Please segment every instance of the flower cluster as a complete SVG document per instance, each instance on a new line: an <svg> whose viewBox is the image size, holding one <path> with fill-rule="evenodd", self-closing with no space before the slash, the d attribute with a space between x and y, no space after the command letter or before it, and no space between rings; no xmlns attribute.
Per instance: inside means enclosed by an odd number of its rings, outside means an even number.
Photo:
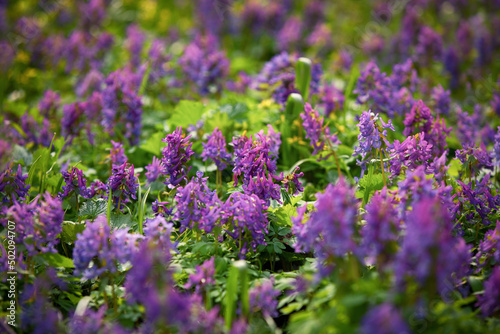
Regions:
<svg viewBox="0 0 500 334"><path fill-rule="evenodd" d="M24 201L27 195L31 185L26 185L25 181L28 177L28 174L23 175L21 165L18 165L17 171L15 172L11 169L6 170L0 174L0 201L2 205L9 204L13 204L17 201Z"/></svg>
<svg viewBox="0 0 500 334"><path fill-rule="evenodd" d="M405 221L406 227L406 233L402 243L400 251L397 256L395 266L396 282L398 287L403 288L409 280L413 280L422 290L427 292L431 296L438 292L444 296L454 289L455 283L467 274L470 260L470 248L461 237L453 237L452 232L453 227L446 208L441 205L439 199L424 198L413 204L413 209L407 216Z"/></svg>
<svg viewBox="0 0 500 334"><path fill-rule="evenodd" d="M374 114L369 111L364 111L359 118L359 123L356 125L359 127L360 133L358 136L359 146L355 146L353 156L361 155L363 160L369 154L373 154L373 151L381 148L382 143L381 138L387 147L390 145L387 139L387 129L395 130L390 120L386 124L380 117L381 127L377 122L379 118L378 114ZM365 164L360 161L357 162L365 169Z"/></svg>
<svg viewBox="0 0 500 334"><path fill-rule="evenodd" d="M490 261L497 264L500 264L500 224L498 220L496 226L494 230L490 230L486 233L484 238L479 244L478 251L475 256L477 260L478 268L481 268Z"/></svg>
<svg viewBox="0 0 500 334"><path fill-rule="evenodd" d="M134 90L138 88L142 76L137 77L133 74L126 71L116 71L109 74L105 81L105 87L102 91L102 114L103 118L101 123L105 131L114 136L116 131L120 131L123 136L128 139L131 145L135 145L139 142L139 138L141 133L142 115L142 104L141 99Z"/></svg>
<svg viewBox="0 0 500 334"><path fill-rule="evenodd" d="M227 76L229 68L229 62L224 52L217 49L217 39L212 35L206 36L199 36L186 47L183 54L179 60L179 63L186 77L197 87L199 94L204 95L211 93L220 92L222 86L221 81Z"/></svg>
<svg viewBox="0 0 500 334"><path fill-rule="evenodd" d="M113 200L118 207L118 209L121 209L121 204L127 203L131 199L136 199L136 194L138 186L138 180L134 173L134 166L131 164L126 162L120 165L114 165L112 169L112 173L108 181L107 187L107 191L111 191L113 198Z"/></svg>
<svg viewBox="0 0 500 334"><path fill-rule="evenodd" d="M237 192L232 193L224 204L221 215L222 223L228 235L232 237L238 244L240 255L244 255L251 247L254 252L258 245L265 245L265 235L268 231L267 228L268 224L267 215L264 211L264 206L262 200L255 195L248 195Z"/></svg>
<svg viewBox="0 0 500 334"><path fill-rule="evenodd" d="M318 111L314 110L309 103L306 102L304 112L299 115L303 121L302 125L306 132L306 138L310 140L310 144L314 149L312 154L316 155L320 153L328 147L331 147L331 145L336 145L341 144L336 135L330 134L330 130L328 126L324 125L324 119L319 115ZM324 160L327 157L323 157Z"/></svg>
<svg viewBox="0 0 500 334"><path fill-rule="evenodd" d="M178 187L175 198L176 206L176 210L174 214L174 219L180 222L181 226L180 233L187 229L191 229L195 228L210 233L216 225L220 215L219 211L221 203L217 196L216 191L211 191L207 185L208 178L203 178L203 172L197 172L196 177L193 177L191 181L184 186Z"/></svg>
<svg viewBox="0 0 500 334"><path fill-rule="evenodd" d="M478 303L477 303L485 317L491 316L500 309L500 304L499 300L500 292L500 267L494 267L491 275L484 283L484 293L478 297Z"/></svg>
<svg viewBox="0 0 500 334"><path fill-rule="evenodd" d="M111 140L112 147L110 151L110 156L111 164L114 165L121 165L125 163L128 159L124 152L123 144Z"/></svg>
<svg viewBox="0 0 500 334"><path fill-rule="evenodd" d="M64 217L64 212L62 208L62 201L57 198L53 198L49 193L45 193L43 196L39 195L29 203L23 203L15 202L7 211L7 217L16 222L22 222L22 224L17 224L16 229L16 243L20 244L24 244L30 256L40 253L57 253L55 247L59 242L58 236L62 231L62 225Z"/></svg>
<svg viewBox="0 0 500 334"><path fill-rule="evenodd" d="M215 273L215 257L210 258L212 259L206 261L201 265L197 265L195 269L195 273L190 274L188 282L185 286L186 289L191 289L189 288L195 287L197 292L199 292L204 289L208 285L215 285L215 279L214 277Z"/></svg>
<svg viewBox="0 0 500 334"><path fill-rule="evenodd" d="M414 104L410 112L406 116L404 122L405 128L403 132L404 136L409 136L413 134L424 133L428 141L432 146L432 151L434 155L441 155L446 145L446 137L451 132L451 128L445 128L444 120L439 118L439 115L435 120L431 113L430 109L424 104L422 100L420 100Z"/></svg>
<svg viewBox="0 0 500 334"><path fill-rule="evenodd" d="M387 195L387 190L385 187L383 191L374 195L366 206L366 214L364 218L367 223L361 228L360 232L362 239L361 247L363 248L363 254L368 258L367 263L375 263L382 266L390 263L393 259L400 230L400 221L397 210L395 206L394 199Z"/></svg>
<svg viewBox="0 0 500 334"><path fill-rule="evenodd" d="M396 115L402 115L410 108L413 103L412 93L415 89L418 82L416 72L413 68L413 63L408 59L405 63L394 65L393 72L389 77L386 73L381 72L377 65L373 61L369 62L361 73L354 93L358 95L357 101L361 104L369 102L371 108L374 113L383 113L392 118Z"/></svg>
<svg viewBox="0 0 500 334"><path fill-rule="evenodd" d="M80 234L78 234L73 253L73 259L75 267L74 275L82 275L84 279L93 279L107 272L112 273L117 272L117 264L122 264L132 260L133 255L137 252L138 243L142 238L139 234L131 234L124 230L117 230L112 234L105 215L99 215L94 222L87 221L85 230Z"/></svg>
<svg viewBox="0 0 500 334"><path fill-rule="evenodd" d="M191 148L192 144L189 140L190 136L184 136L182 133L182 128L178 127L172 134L167 135L163 142L167 143L167 146L163 150L163 156L161 160L165 169L164 170L165 175L168 176L164 183L169 187L172 188L178 185L183 180L185 180L189 169L186 165L190 158L194 153Z"/></svg>
<svg viewBox="0 0 500 334"><path fill-rule="evenodd" d="M203 147L203 152L201 156L205 162L208 159L212 159L216 165L219 170L224 170L231 161L231 156L227 150L226 146L226 142L224 137L221 131L217 128L215 128L212 133L212 134L208 136L206 143L202 143Z"/></svg>
<svg viewBox="0 0 500 334"><path fill-rule="evenodd" d="M407 137L403 142L396 140L388 147L389 157L388 167L392 177L396 177L400 174L403 167L411 171L422 165L425 166L429 166L432 159L432 145L425 139L425 134L421 133L416 135Z"/></svg>
<svg viewBox="0 0 500 334"><path fill-rule="evenodd" d="M156 157L153 157L153 159L152 163L148 164L145 168L147 171L145 175L149 184L154 182L158 179L160 175L164 175L166 172L166 170L161 160Z"/></svg>
<svg viewBox="0 0 500 334"><path fill-rule="evenodd" d="M255 313L261 311L264 315L273 317L277 317L278 315L277 307L278 305L277 297L281 294L280 291L274 289L274 277L270 278L272 279L265 280L259 284L250 289L249 294L249 300L251 312Z"/></svg>
<svg viewBox="0 0 500 334"><path fill-rule="evenodd" d="M353 238L354 236L358 205L354 195L354 189L348 186L342 178L336 185L330 184L326 187L325 192L316 194L315 211L312 212L306 222L302 223L306 207L304 206L298 209L298 217L293 218L293 225L292 229L297 238L295 249L298 253L299 251L308 252L314 251L317 258L320 263L319 276L324 277L328 275L333 268L335 259L344 256L347 252L356 252L356 245Z"/></svg>
<svg viewBox="0 0 500 334"><path fill-rule="evenodd" d="M76 168L77 167L72 167L71 171L62 171L62 175L66 185L61 187L63 192L58 194L61 198L65 198L69 196L74 193L83 197L89 199L95 196L95 184L88 189L86 184L87 180L84 178L83 171Z"/></svg>
<svg viewBox="0 0 500 334"><path fill-rule="evenodd" d="M395 306L387 302L370 309L362 319L360 331L361 334L411 334L410 329L403 319L401 314Z"/></svg>

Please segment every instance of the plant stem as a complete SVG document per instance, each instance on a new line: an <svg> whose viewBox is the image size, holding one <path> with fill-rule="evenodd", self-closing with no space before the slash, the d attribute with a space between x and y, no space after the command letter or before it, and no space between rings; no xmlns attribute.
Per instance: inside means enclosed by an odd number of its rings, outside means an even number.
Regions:
<svg viewBox="0 0 500 334"><path fill-rule="evenodd" d="M379 148L380 157L381 167L383 179L383 182L385 187L387 186L386 182L386 178L384 169L383 160L382 150L380 149Z"/></svg>
<svg viewBox="0 0 500 334"><path fill-rule="evenodd" d="M79 204L78 195L76 191L75 192L76 207L78 219L79 223L81 223L81 216L79 214Z"/></svg>
<svg viewBox="0 0 500 334"><path fill-rule="evenodd" d="M122 212L120 210L122 198L122 196L120 193L117 209L117 213L118 213Z"/></svg>

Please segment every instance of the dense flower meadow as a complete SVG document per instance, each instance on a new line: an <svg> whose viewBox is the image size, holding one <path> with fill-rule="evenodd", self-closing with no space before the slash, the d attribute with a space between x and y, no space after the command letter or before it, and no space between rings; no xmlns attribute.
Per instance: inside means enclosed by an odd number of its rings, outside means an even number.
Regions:
<svg viewBox="0 0 500 334"><path fill-rule="evenodd" d="M0 0L0 293L1 333L371 333L500 333L500 0L424 0L389 1L267 0L155 0L16 1Z"/></svg>

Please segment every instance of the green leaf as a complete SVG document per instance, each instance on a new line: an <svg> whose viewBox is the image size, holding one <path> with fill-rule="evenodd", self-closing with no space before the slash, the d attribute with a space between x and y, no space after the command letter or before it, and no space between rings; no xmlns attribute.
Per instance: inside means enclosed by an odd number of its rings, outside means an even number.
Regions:
<svg viewBox="0 0 500 334"><path fill-rule="evenodd" d="M81 207L80 206L79 216L82 217L87 217L92 220L93 220L98 216L105 213L107 209L107 204L106 200L102 199L99 199L95 200L91 200L83 203Z"/></svg>
<svg viewBox="0 0 500 334"><path fill-rule="evenodd" d="M233 319L235 315L236 308L236 304L238 288L238 282L239 270L233 265L229 270L228 278L226 284L225 309L225 320L226 328L229 329L231 328Z"/></svg>
<svg viewBox="0 0 500 334"><path fill-rule="evenodd" d="M363 206L367 204L372 194L376 191L382 189L384 185L383 178L382 174L379 173L375 174L373 173L374 168L373 164L370 164L368 171L361 180L359 180L360 194L363 199Z"/></svg>
<svg viewBox="0 0 500 334"><path fill-rule="evenodd" d="M181 100L175 108L172 116L169 121L171 128L175 128L179 126L184 128L192 124L194 124L199 120L206 110L206 107L200 102L185 100Z"/></svg>
<svg viewBox="0 0 500 334"><path fill-rule="evenodd" d="M71 244L75 242L77 238L77 234L82 233L85 228L85 224L80 224L68 221L63 222L63 223L61 235L61 240L66 243Z"/></svg>
<svg viewBox="0 0 500 334"><path fill-rule="evenodd" d="M149 137L146 141L141 144L140 148L145 151L154 154L155 156L159 156L160 155L165 144L162 140L165 136L163 132L164 131L160 131L155 133Z"/></svg>
<svg viewBox="0 0 500 334"><path fill-rule="evenodd" d="M110 219L110 225L112 230L125 229L129 230L134 224L133 220L131 215L118 214L112 213Z"/></svg>
<svg viewBox="0 0 500 334"><path fill-rule="evenodd" d="M308 100L309 88L311 80L311 72L312 64L311 60L307 58L302 57L297 60L296 67L296 85L304 98L304 100Z"/></svg>
<svg viewBox="0 0 500 334"><path fill-rule="evenodd" d="M41 260L53 267L74 268L74 265L73 260L57 253L47 253L43 254L39 254L35 256L38 260Z"/></svg>

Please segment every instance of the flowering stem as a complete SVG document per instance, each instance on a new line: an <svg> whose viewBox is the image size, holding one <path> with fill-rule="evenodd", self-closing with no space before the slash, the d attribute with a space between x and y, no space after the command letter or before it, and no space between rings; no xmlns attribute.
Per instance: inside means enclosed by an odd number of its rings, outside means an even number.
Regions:
<svg viewBox="0 0 500 334"><path fill-rule="evenodd" d="M217 169L216 176L217 189L218 195L221 195L222 182L221 177L221 172L218 167Z"/></svg>
<svg viewBox="0 0 500 334"><path fill-rule="evenodd" d="M76 191L75 192L76 207L78 219L79 223L81 223L81 216L79 214L79 204L78 195Z"/></svg>
<svg viewBox="0 0 500 334"><path fill-rule="evenodd" d="M384 186L387 186L386 182L386 178L384 169L383 160L382 150L380 149L379 148L380 159L382 174L383 178L383 182Z"/></svg>
<svg viewBox="0 0 500 334"><path fill-rule="evenodd" d="M338 158L334 150L332 148L332 152L337 165L337 168L339 176L340 177L342 176L341 172L340 165Z"/></svg>
<svg viewBox="0 0 500 334"><path fill-rule="evenodd" d="M117 213L121 212L120 210L122 198L122 196L120 193L117 209Z"/></svg>

